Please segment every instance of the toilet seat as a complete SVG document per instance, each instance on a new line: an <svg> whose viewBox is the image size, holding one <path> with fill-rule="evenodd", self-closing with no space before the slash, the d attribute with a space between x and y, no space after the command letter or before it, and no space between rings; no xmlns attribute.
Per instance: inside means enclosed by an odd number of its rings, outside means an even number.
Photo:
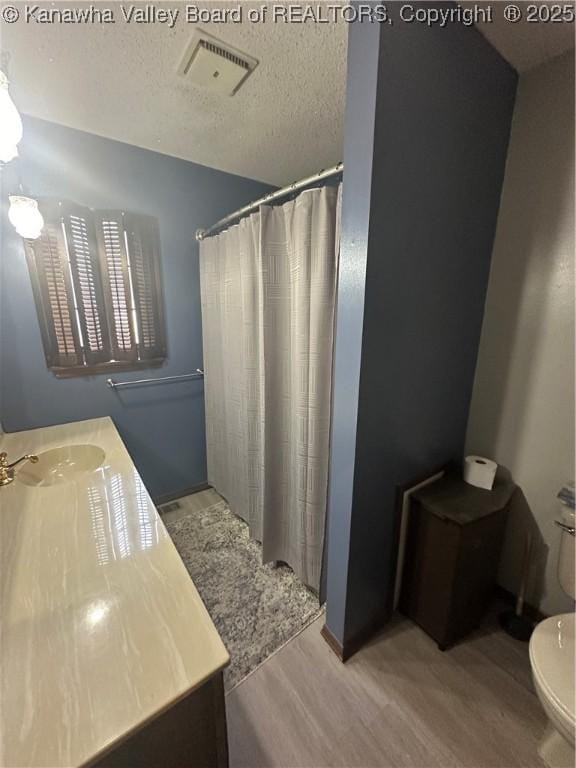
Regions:
<svg viewBox="0 0 576 768"><path fill-rule="evenodd" d="M538 624L532 635L530 642L530 658L535 682L546 702L551 709L550 715L554 714L561 721L567 736L574 744L574 730L576 723L575 684L575 614L569 613L551 617Z"/></svg>

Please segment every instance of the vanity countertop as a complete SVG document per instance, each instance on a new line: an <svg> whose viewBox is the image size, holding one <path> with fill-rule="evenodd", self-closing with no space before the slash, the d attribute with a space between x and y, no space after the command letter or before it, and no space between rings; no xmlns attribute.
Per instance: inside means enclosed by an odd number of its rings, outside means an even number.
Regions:
<svg viewBox="0 0 576 768"><path fill-rule="evenodd" d="M62 445L89 444L102 448L106 454L102 466L66 484L34 487L17 480L0 489L0 623L1 673L0 730L3 741L0 766L79 766L89 763L198 687L228 664L229 656L157 512L110 417L80 422L4 435L0 447L13 460L25 453L39 453Z"/></svg>

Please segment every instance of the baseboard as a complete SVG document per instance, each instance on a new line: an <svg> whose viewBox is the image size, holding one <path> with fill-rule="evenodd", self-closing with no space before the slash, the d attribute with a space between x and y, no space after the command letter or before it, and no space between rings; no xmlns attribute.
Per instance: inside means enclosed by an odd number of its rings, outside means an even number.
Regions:
<svg viewBox="0 0 576 768"><path fill-rule="evenodd" d="M211 488L211 486L205 482L200 484L188 487L177 492L168 494L164 494L153 498L154 503L156 506L160 506L176 500L183 497Z"/></svg>
<svg viewBox="0 0 576 768"><path fill-rule="evenodd" d="M496 597L514 608L516 604L517 596L509 590L497 584L494 591ZM525 601L523 610L526 616L531 620L536 623L548 618L547 614L542 613L539 609L526 602Z"/></svg>
<svg viewBox="0 0 576 768"><path fill-rule="evenodd" d="M387 622L389 617L379 616L376 620L362 629L342 644L332 633L325 623L321 630L321 635L332 650L342 662L346 662L350 658L357 652L382 629Z"/></svg>
<svg viewBox="0 0 576 768"><path fill-rule="evenodd" d="M323 638L331 649L341 661L345 662L343 647L327 626L328 625L324 624L321 629L320 633Z"/></svg>

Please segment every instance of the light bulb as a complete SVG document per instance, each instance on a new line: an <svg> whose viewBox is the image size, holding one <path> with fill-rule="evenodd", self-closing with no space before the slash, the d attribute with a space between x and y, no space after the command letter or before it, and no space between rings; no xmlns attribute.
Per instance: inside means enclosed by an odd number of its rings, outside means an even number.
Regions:
<svg viewBox="0 0 576 768"><path fill-rule="evenodd" d="M27 239L37 239L40 235L45 222L39 210L37 201L31 198L23 196L9 196L10 206L8 213L8 218L20 236Z"/></svg>
<svg viewBox="0 0 576 768"><path fill-rule="evenodd" d="M22 138L23 130L22 122L18 111L11 98L8 88L9 83L5 74L0 69L0 162L7 163L18 155L17 145Z"/></svg>

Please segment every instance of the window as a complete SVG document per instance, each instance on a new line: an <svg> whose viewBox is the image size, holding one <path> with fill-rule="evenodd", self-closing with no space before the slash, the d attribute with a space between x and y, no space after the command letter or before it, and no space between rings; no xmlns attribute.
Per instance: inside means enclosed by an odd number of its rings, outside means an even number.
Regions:
<svg viewBox="0 0 576 768"><path fill-rule="evenodd" d="M86 375L112 370L127 370L160 364L166 356L158 228L156 218L120 211L94 210L72 203L63 203L52 200L40 200L39 205L46 225L37 241L26 241L26 250L47 364L59 376Z"/></svg>

